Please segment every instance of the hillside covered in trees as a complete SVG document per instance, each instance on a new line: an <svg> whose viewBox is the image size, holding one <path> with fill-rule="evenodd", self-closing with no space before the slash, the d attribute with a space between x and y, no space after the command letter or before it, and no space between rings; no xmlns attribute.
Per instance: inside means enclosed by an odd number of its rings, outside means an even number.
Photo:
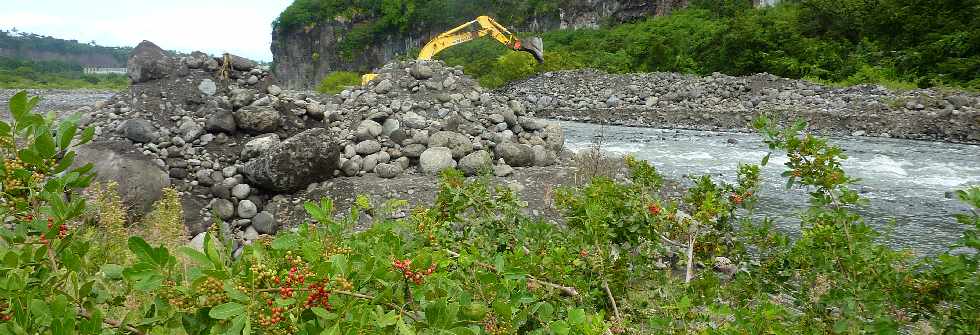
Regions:
<svg viewBox="0 0 980 335"><path fill-rule="evenodd" d="M97 45L93 42L87 43L22 32L0 30L0 88L118 88L125 87L127 83L125 75L85 75L82 69L86 67L109 67L118 68L125 67L130 47L107 47Z"/></svg>
<svg viewBox="0 0 980 335"><path fill-rule="evenodd" d="M447 63L466 66L467 72L479 78L484 85L497 86L541 71L589 67L617 73L652 71L670 71L700 74L716 72L737 75L766 72L785 77L843 84L880 83L901 88L941 86L980 88L980 5L979 1L867 0L784 0L773 6L760 6L753 0L692 1L656 1L657 8L631 8L618 1L594 2L598 9L616 13L593 28L550 30L543 34L548 62L541 66L535 65L529 56L506 53L506 49L489 41L460 45L440 55ZM330 31L338 36L338 53L356 63L358 51L390 40L454 26L477 15L490 14L519 32L559 26L546 23L574 13L577 2L540 1L461 1L415 0L379 1L297 0L274 23L276 32L309 30L336 20L355 23L346 31ZM316 57L304 60L314 63L332 61ZM417 49L409 49L403 56L413 57ZM338 69L364 70L340 65ZM656 16L668 12L672 15Z"/></svg>

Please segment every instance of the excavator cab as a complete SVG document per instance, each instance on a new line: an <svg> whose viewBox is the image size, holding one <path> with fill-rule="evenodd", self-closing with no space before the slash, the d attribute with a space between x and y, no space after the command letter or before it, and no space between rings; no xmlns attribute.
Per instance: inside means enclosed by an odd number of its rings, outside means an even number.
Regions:
<svg viewBox="0 0 980 335"><path fill-rule="evenodd" d="M540 37L530 37L524 40L518 40L515 44L514 49L520 51L528 52L536 59L538 63L544 63L544 57L543 42Z"/></svg>

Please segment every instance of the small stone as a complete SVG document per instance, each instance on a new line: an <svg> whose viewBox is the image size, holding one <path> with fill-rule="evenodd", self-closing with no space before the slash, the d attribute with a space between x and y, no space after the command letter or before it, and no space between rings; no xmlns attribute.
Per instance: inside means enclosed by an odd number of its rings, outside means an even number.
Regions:
<svg viewBox="0 0 980 335"><path fill-rule="evenodd" d="M282 93L282 89L279 86L275 85L270 85L267 89L267 91L270 95L277 96L281 93Z"/></svg>
<svg viewBox="0 0 980 335"><path fill-rule="evenodd" d="M246 199L249 195L251 191L251 187L247 184L239 184L234 186L231 191L233 197L240 199Z"/></svg>
<svg viewBox="0 0 980 335"><path fill-rule="evenodd" d="M244 235L245 240L249 241L253 241L258 239L259 238L259 234L257 230L252 226L250 226L245 230Z"/></svg>
<svg viewBox="0 0 980 335"><path fill-rule="evenodd" d="M246 218L250 218L254 217L257 213L257 207L252 201L248 200L243 200L238 203L237 213L239 217Z"/></svg>
<svg viewBox="0 0 980 335"><path fill-rule="evenodd" d="M355 153L362 155L368 155L373 154L381 150L381 145L378 141L374 140L366 140L357 144L355 148Z"/></svg>
<svg viewBox="0 0 980 335"><path fill-rule="evenodd" d="M511 166L504 164L500 164L493 167L494 175L498 177L505 177L509 176L513 174L514 170Z"/></svg>
<svg viewBox="0 0 980 335"><path fill-rule="evenodd" d="M222 219L226 221L234 217L235 213L235 209L234 205L231 201L224 199L217 199L212 203L211 207L215 215Z"/></svg>
<svg viewBox="0 0 980 335"><path fill-rule="evenodd" d="M252 219L252 227L254 227L256 231L262 234L275 234L277 229L276 222L272 214L265 211L263 211L255 215Z"/></svg>

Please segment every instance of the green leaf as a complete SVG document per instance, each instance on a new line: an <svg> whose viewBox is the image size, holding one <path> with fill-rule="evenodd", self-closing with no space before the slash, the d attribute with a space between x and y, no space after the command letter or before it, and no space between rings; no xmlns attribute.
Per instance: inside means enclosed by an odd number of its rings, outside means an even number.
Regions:
<svg viewBox="0 0 980 335"><path fill-rule="evenodd" d="M21 119L28 113L28 109L27 92L25 91L18 92L9 100L8 107L13 118L16 122L20 122Z"/></svg>
<svg viewBox="0 0 980 335"><path fill-rule="evenodd" d="M119 265L115 264L106 264L101 266L100 270L102 271L106 278L113 280L119 280L123 278L123 267Z"/></svg>
<svg viewBox="0 0 980 335"><path fill-rule="evenodd" d="M416 334L415 329L410 326L404 323L404 320L400 318L397 323L397 326L399 334L404 335L412 335Z"/></svg>
<svg viewBox="0 0 980 335"><path fill-rule="evenodd" d="M580 308L575 308L568 311L568 321L573 325L579 325L584 324L586 320L586 316L584 310Z"/></svg>
<svg viewBox="0 0 980 335"><path fill-rule="evenodd" d="M211 263L210 259L200 251L194 249L189 247L184 246L177 249L182 253L201 265L210 265Z"/></svg>
<svg viewBox="0 0 980 335"><path fill-rule="evenodd" d="M235 300L243 302L249 303L250 297L239 290L234 286L231 280L225 280L223 287L224 291L228 294L229 297Z"/></svg>
<svg viewBox="0 0 980 335"><path fill-rule="evenodd" d="M765 155L762 160L761 163L762 166L766 166L767 165L771 155L771 152Z"/></svg>
<svg viewBox="0 0 980 335"><path fill-rule="evenodd" d="M245 326L246 320L246 315L242 314L235 318L232 322L232 324L225 333L227 335L235 335L242 334L242 331Z"/></svg>
<svg viewBox="0 0 980 335"><path fill-rule="evenodd" d="M234 302L229 302L213 307L208 314L212 319L226 320L231 318L242 314L245 310L245 306L241 304Z"/></svg>
<svg viewBox="0 0 980 335"><path fill-rule="evenodd" d="M554 333L560 335L565 335L569 333L570 332L570 328L568 324L563 320L559 320L550 324L550 330Z"/></svg>
<svg viewBox="0 0 980 335"><path fill-rule="evenodd" d="M53 158L56 153L56 146L55 141L50 132L46 131L46 130L39 134L36 138L33 146L36 150L39 155L42 159L48 159Z"/></svg>
<svg viewBox="0 0 980 335"><path fill-rule="evenodd" d="M148 277L136 282L136 285L133 285L133 289L134 288L141 291L148 292L153 291L159 288L163 285L163 280L167 278L160 274L153 274Z"/></svg>
<svg viewBox="0 0 980 335"><path fill-rule="evenodd" d="M272 248L276 250L281 250L292 249L296 247L299 239L298 235L293 233L285 234L278 237L272 242Z"/></svg>
<svg viewBox="0 0 980 335"><path fill-rule="evenodd" d="M70 120L64 120L59 126L58 134L59 146L60 150L67 150L78 129L77 125L74 121Z"/></svg>
<svg viewBox="0 0 980 335"><path fill-rule="evenodd" d="M555 309L550 303L546 302L540 302L538 306L536 313L540 320L546 323L551 321L553 317Z"/></svg>
<svg viewBox="0 0 980 335"><path fill-rule="evenodd" d="M127 243L129 248L137 258L145 262L155 263L153 256L153 248L144 240L138 236L134 236L129 238Z"/></svg>
<svg viewBox="0 0 980 335"><path fill-rule="evenodd" d="M18 152L18 157L24 162L34 166L39 166L43 163L42 159L38 153L32 150L27 149L23 149Z"/></svg>
<svg viewBox="0 0 980 335"><path fill-rule="evenodd" d="M93 138L95 134L95 128L93 127L86 127L88 128L84 129L78 142L77 145L81 145L90 142Z"/></svg>

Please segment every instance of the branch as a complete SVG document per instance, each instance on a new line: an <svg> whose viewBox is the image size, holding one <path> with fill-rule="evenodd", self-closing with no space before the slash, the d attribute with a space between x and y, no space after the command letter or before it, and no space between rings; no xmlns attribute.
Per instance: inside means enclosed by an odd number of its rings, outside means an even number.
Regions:
<svg viewBox="0 0 980 335"><path fill-rule="evenodd" d="M375 300L374 296L353 292L338 290L331 290L330 293L334 294L338 294L371 301ZM388 306L398 310L404 315L408 316L408 317L417 322L420 320L417 317L408 312L403 308L393 303L387 302L380 302ZM269 288L253 290L256 292L279 292L282 288L281 286L276 288ZM311 288L290 288L294 291L301 291L299 292L311 291Z"/></svg>
<svg viewBox="0 0 980 335"><path fill-rule="evenodd" d="M529 274L527 276L529 281L558 290L563 296L576 297L580 295L574 287L564 286L539 279ZM492 265L477 261L475 264L492 272L497 273L496 268ZM460 257L460 254L454 251L448 249L444 249L449 255L455 258Z"/></svg>
<svg viewBox="0 0 980 335"><path fill-rule="evenodd" d="M111 326L115 328L124 328L128 331L134 334L140 335L144 335L144 333L138 329L134 327L129 325L125 325L120 321L115 320L107 318L103 318L103 323ZM78 310L79 315L87 319L91 319L92 317L90 313L84 309L80 308Z"/></svg>
<svg viewBox="0 0 980 335"><path fill-rule="evenodd" d="M661 234L660 237L662 240L663 241L676 247L683 248L687 248L687 245L682 244L672 240Z"/></svg>
<svg viewBox="0 0 980 335"><path fill-rule="evenodd" d="M613 310L616 320L620 320L621 319L620 315L616 301L609 288L607 280L603 279L603 288L612 306Z"/></svg>

